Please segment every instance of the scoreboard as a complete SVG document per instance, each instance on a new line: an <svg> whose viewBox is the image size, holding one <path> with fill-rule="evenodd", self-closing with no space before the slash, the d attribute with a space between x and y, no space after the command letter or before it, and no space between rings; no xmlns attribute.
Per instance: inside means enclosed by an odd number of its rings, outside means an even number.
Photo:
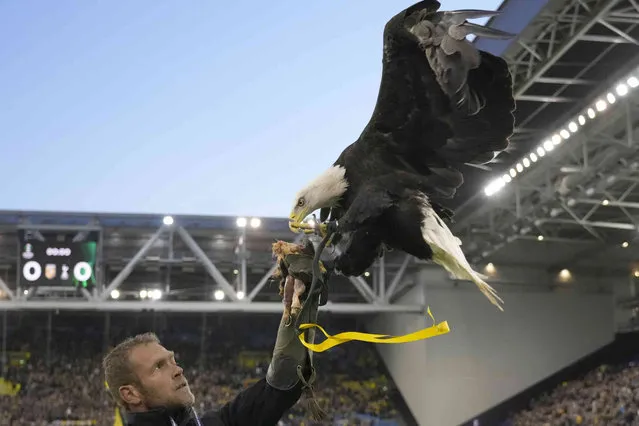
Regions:
<svg viewBox="0 0 639 426"><path fill-rule="evenodd" d="M20 250L19 256L20 270L19 278L22 286L38 286L42 285L55 286L73 286L85 288L94 286L97 282L95 273L97 256L97 246L99 235L98 231L84 232L55 232L20 230L18 235Z"/></svg>

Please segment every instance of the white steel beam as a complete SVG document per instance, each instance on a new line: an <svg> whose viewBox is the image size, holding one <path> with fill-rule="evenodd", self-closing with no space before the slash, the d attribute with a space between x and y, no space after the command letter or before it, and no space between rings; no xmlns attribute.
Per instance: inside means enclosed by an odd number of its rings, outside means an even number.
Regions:
<svg viewBox="0 0 639 426"><path fill-rule="evenodd" d="M13 292L7 285L4 280L0 277L0 289L7 295L9 299L13 299L16 297L15 296Z"/></svg>
<svg viewBox="0 0 639 426"><path fill-rule="evenodd" d="M376 285L377 283L378 296L380 300L385 300L386 288L386 264L385 260L387 255L383 255L379 260L378 258L378 263L377 267L374 272L377 276Z"/></svg>
<svg viewBox="0 0 639 426"><path fill-rule="evenodd" d="M46 224L36 224L22 223L24 224L17 225L17 229L25 230L40 231L76 231L80 232L87 231L101 231L104 229L98 225L68 225Z"/></svg>
<svg viewBox="0 0 639 426"><path fill-rule="evenodd" d="M404 276L406 270L409 264L414 257L410 255L406 255L399 269L396 273L387 292L384 296L384 301L389 302L395 293L400 283Z"/></svg>
<svg viewBox="0 0 639 426"><path fill-rule="evenodd" d="M633 230L637 230L637 226L633 224L627 223L608 222L600 221L586 221L580 220L558 219L539 219L537 222L539 225L548 224L577 225L587 227L595 227L613 229L633 231Z"/></svg>
<svg viewBox="0 0 639 426"><path fill-rule="evenodd" d="M209 274L220 287L227 297L234 301L240 301L233 287L228 282L217 268L191 236L182 226L177 226L177 232L187 246L200 261Z"/></svg>
<svg viewBox="0 0 639 426"><path fill-rule="evenodd" d="M153 245L165 231L166 227L165 226L161 226L138 251L135 255L118 274L111 282L98 298L101 300L106 300L112 291L117 289L128 277L136 266L152 247Z"/></svg>
<svg viewBox="0 0 639 426"><path fill-rule="evenodd" d="M257 284L246 298L247 302L251 302L257 295L265 286L269 282L270 278L275 272L277 268L277 264L274 264L261 278Z"/></svg>
<svg viewBox="0 0 639 426"><path fill-rule="evenodd" d="M131 311L135 312L146 311L173 312L236 312L259 313L281 313L283 308L280 302L254 302L250 303L236 302L188 302L166 301L110 301L106 302L94 301L36 300L28 301L13 301L0 301L0 311L37 310L84 311ZM414 304L405 305L385 304L351 303L329 303L320 307L320 311L337 313L360 314L390 313L394 312L424 314L425 306Z"/></svg>

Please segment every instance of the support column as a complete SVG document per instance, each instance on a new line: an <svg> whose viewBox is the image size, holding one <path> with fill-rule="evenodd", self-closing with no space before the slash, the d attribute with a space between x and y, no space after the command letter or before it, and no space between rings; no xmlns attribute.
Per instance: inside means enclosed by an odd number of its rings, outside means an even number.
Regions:
<svg viewBox="0 0 639 426"><path fill-rule="evenodd" d="M106 272L106 266L104 263L104 230L99 233L98 241L96 257L96 262L97 268L96 272L97 286L93 290L92 298L96 298L105 292Z"/></svg>
<svg viewBox="0 0 639 426"><path fill-rule="evenodd" d="M110 312L105 312L104 317L103 338L103 351L105 352L109 349L110 345L110 325L111 319Z"/></svg>
<svg viewBox="0 0 639 426"><path fill-rule="evenodd" d="M199 370L201 374L205 369L206 355L206 346L207 324L207 313L203 311L202 316L201 329L200 350L200 354L198 362L199 364Z"/></svg>
<svg viewBox="0 0 639 426"><path fill-rule="evenodd" d="M47 324L46 347L46 363L47 367L51 367L51 352L52 330L52 315L53 315L51 310L50 309L47 313Z"/></svg>
<svg viewBox="0 0 639 426"><path fill-rule="evenodd" d="M19 255L16 260L16 294L19 299L22 299L24 295L21 284L21 278L22 274L21 265L21 260ZM18 237L16 244L16 253L20 254L22 249L21 244Z"/></svg>
<svg viewBox="0 0 639 426"><path fill-rule="evenodd" d="M386 284L385 280L386 276L385 267L385 255L379 259L379 263L378 272L379 276L378 283L378 293L380 300L385 300Z"/></svg>
<svg viewBox="0 0 639 426"><path fill-rule="evenodd" d="M172 268L174 260L174 233L173 229L169 232L168 253L168 258L169 262L167 263L166 268L165 284L164 293L168 295L171 290L171 280Z"/></svg>
<svg viewBox="0 0 639 426"><path fill-rule="evenodd" d="M239 293L240 291L246 297L247 285L247 265L249 254L246 248L246 236L247 238L246 226L241 228L241 234L239 238L239 247L238 253L240 260L240 277L238 289Z"/></svg>

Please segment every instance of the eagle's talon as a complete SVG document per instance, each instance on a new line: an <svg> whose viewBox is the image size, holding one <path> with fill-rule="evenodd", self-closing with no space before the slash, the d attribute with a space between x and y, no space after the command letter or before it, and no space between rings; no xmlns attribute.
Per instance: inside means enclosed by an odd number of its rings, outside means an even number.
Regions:
<svg viewBox="0 0 639 426"><path fill-rule="evenodd" d="M327 224L321 223L318 228L319 235L323 238L326 237L328 229L327 226Z"/></svg>
<svg viewBox="0 0 639 426"><path fill-rule="evenodd" d="M289 221L289 229L294 232L296 233L303 232L306 234L313 233L314 231L314 227L306 223L299 222L295 222L291 221L290 223Z"/></svg>
<svg viewBox="0 0 639 426"><path fill-rule="evenodd" d="M311 234L318 233L322 238L326 236L328 228L327 229L327 224L311 225L307 223L299 222L289 222L289 227L292 232L298 233L302 232L307 235Z"/></svg>

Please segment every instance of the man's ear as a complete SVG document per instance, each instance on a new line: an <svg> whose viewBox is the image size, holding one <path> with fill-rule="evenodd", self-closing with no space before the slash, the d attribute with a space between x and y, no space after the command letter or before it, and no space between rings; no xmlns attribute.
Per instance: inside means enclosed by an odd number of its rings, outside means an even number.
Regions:
<svg viewBox="0 0 639 426"><path fill-rule="evenodd" d="M119 393L122 400L125 404L129 406L134 406L142 404L142 395L135 386L131 385L124 385L119 388Z"/></svg>

